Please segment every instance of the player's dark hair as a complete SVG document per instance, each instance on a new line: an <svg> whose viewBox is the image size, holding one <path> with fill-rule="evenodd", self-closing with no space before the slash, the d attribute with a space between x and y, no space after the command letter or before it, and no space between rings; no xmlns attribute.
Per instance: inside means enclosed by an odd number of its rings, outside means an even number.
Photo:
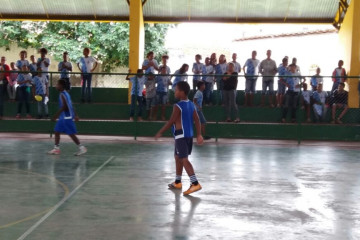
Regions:
<svg viewBox="0 0 360 240"><path fill-rule="evenodd" d="M201 85L205 85L206 84L202 81L198 81L197 84L197 89L199 89L203 86Z"/></svg>
<svg viewBox="0 0 360 240"><path fill-rule="evenodd" d="M180 81L182 82L177 83L176 87L177 87L179 91L183 91L187 97L190 91L190 87L188 83L184 81Z"/></svg>
<svg viewBox="0 0 360 240"><path fill-rule="evenodd" d="M65 88L65 84L66 86L65 81L64 79L59 79L58 82L58 84L62 86L64 88Z"/></svg>
<svg viewBox="0 0 360 240"><path fill-rule="evenodd" d="M183 64L181 68L179 69L179 73L182 74L186 72L185 69L190 67L189 66L188 64Z"/></svg>
<svg viewBox="0 0 360 240"><path fill-rule="evenodd" d="M341 82L338 84L341 85L344 87L345 87L345 83Z"/></svg>

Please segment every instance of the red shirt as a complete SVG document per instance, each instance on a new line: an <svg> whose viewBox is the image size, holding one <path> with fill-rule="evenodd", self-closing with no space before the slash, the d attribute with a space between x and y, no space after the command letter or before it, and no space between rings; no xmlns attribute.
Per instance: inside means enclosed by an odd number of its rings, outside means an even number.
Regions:
<svg viewBox="0 0 360 240"><path fill-rule="evenodd" d="M1 71L0 76L4 79L0 79L1 80L5 79L9 82L10 73L10 69L9 65L5 64L4 65L0 65L0 73Z"/></svg>

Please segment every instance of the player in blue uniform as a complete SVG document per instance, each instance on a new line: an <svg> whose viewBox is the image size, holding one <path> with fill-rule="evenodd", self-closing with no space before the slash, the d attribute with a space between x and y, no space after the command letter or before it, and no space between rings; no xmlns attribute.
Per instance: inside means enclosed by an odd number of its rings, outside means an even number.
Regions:
<svg viewBox="0 0 360 240"><path fill-rule="evenodd" d="M78 116L76 115L72 105L71 99L69 93L65 89L66 84L64 80L60 79L57 83L56 88L60 92L59 97L59 106L60 108L54 116L53 115L52 121L58 120L55 127L55 145L53 149L47 153L55 156L60 154L60 149L59 145L60 141L60 133L65 133L70 136L70 137L75 143L79 147L79 151L73 155L77 156L81 155L87 152L87 149L81 145L79 140L75 134L77 133L76 127L74 121L78 121Z"/></svg>
<svg viewBox="0 0 360 240"><path fill-rule="evenodd" d="M190 178L191 184L189 189L182 194L186 195L201 190L201 186L196 177L193 167L188 158L192 151L193 139L193 123L195 122L197 137L197 144L203 144L203 138L201 134L201 127L199 118L194 105L188 98L188 94L190 90L190 85L186 82L180 82L176 85L175 92L175 97L180 100L174 105L173 112L169 121L158 132L155 137L157 139L168 129L172 127L175 140L175 152L176 174L175 182L168 185L170 189L181 189L182 185L181 180L183 168L185 169Z"/></svg>

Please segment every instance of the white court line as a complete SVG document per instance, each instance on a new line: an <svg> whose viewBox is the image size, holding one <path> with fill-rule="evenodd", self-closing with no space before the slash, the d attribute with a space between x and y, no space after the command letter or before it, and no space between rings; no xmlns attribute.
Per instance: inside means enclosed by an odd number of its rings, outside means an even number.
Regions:
<svg viewBox="0 0 360 240"><path fill-rule="evenodd" d="M18 240L22 240L26 238L28 236L40 225L60 207L69 199L85 184L93 177L106 165L115 158L112 156L99 167L89 176L72 191L67 197L63 199L57 204L46 214L40 219L23 234L18 238Z"/></svg>

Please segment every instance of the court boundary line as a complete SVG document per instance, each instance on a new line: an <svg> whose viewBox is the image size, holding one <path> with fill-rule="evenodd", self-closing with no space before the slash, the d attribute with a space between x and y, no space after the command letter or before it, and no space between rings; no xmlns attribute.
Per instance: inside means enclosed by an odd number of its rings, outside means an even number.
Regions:
<svg viewBox="0 0 360 240"><path fill-rule="evenodd" d="M77 193L79 189L83 186L101 170L110 162L116 157L112 156L108 159L100 166L89 176L82 182L73 190L70 193L66 198L64 198L57 204L46 214L33 225L18 238L17 240L23 240L27 237L37 228L49 217L54 213L68 200L74 195Z"/></svg>

